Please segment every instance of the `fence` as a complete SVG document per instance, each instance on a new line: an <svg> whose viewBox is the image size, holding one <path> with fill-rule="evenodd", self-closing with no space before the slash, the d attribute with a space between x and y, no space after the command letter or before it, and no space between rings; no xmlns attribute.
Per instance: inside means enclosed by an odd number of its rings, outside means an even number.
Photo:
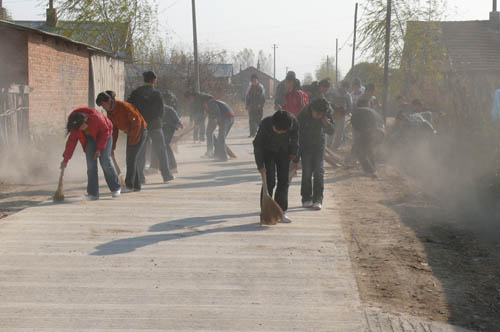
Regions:
<svg viewBox="0 0 500 332"><path fill-rule="evenodd" d="M0 148L13 145L24 143L29 140L29 107L28 94L32 91L27 85L11 85L9 88L0 88Z"/></svg>

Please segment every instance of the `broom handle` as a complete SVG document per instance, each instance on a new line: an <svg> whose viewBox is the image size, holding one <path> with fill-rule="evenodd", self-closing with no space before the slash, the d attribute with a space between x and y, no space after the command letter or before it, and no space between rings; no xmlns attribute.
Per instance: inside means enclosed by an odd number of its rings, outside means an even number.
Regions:
<svg viewBox="0 0 500 332"><path fill-rule="evenodd" d="M65 168L61 168L58 184L57 190L58 192L61 188L63 184L63 179Z"/></svg>
<svg viewBox="0 0 500 332"><path fill-rule="evenodd" d="M114 155L113 153L112 157L113 163L116 171L119 176L121 174L121 170L118 164Z"/></svg>
<svg viewBox="0 0 500 332"><path fill-rule="evenodd" d="M261 173L262 180L262 184L263 194L264 195L268 197L270 197L268 190L267 181L267 177L265 171L263 174Z"/></svg>

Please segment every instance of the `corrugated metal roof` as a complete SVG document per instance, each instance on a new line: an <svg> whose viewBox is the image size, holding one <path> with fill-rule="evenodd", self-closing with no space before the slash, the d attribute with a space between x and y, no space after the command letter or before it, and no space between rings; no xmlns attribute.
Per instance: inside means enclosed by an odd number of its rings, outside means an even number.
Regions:
<svg viewBox="0 0 500 332"><path fill-rule="evenodd" d="M211 72L214 77L219 78L224 78L231 77L233 72L233 65L231 64L207 64L207 69Z"/></svg>

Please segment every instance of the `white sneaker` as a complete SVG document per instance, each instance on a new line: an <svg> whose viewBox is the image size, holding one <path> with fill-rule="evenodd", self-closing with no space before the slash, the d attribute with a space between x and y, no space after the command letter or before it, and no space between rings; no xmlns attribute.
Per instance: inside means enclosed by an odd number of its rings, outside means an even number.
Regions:
<svg viewBox="0 0 500 332"><path fill-rule="evenodd" d="M86 200L92 201L99 200L99 196L89 195L91 194L87 194L84 196L88 199Z"/></svg>
<svg viewBox="0 0 500 332"><path fill-rule="evenodd" d="M321 210L322 208L322 203L318 202L315 202L313 205L313 209L316 210Z"/></svg>
<svg viewBox="0 0 500 332"><path fill-rule="evenodd" d="M286 215L288 214L284 214L283 217L284 218L280 221L283 223L290 223L293 221Z"/></svg>
<svg viewBox="0 0 500 332"><path fill-rule="evenodd" d="M112 192L112 197L115 198L120 196L121 192L121 188L120 188L117 190Z"/></svg>
<svg viewBox="0 0 500 332"><path fill-rule="evenodd" d="M313 206L313 202L309 200L310 201L307 201L303 202L303 207L306 208L312 208Z"/></svg>

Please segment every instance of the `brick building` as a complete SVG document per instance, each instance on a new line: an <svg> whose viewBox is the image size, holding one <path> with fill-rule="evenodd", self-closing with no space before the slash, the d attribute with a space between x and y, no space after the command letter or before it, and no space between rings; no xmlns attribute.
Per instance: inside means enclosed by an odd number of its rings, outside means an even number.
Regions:
<svg viewBox="0 0 500 332"><path fill-rule="evenodd" d="M95 97L98 92L109 89L116 91L118 98L123 98L125 73L123 61L98 48L63 37L59 35L0 20L0 73L0 97L4 100L7 92L12 85L28 86L30 92L26 100L29 110L26 114L31 134L62 129L68 114L76 107L94 106Z"/></svg>

